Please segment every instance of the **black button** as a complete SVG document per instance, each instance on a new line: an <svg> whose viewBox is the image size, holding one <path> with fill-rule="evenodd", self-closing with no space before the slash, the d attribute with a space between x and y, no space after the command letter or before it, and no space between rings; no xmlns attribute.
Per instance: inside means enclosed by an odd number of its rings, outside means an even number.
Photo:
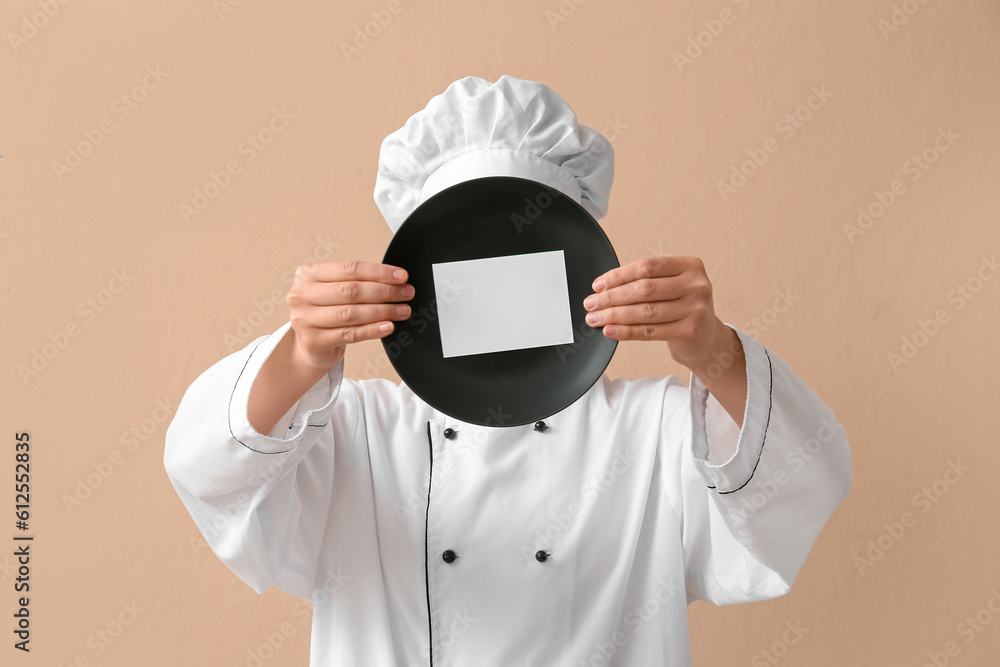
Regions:
<svg viewBox="0 0 1000 667"><path fill-rule="evenodd" d="M549 554L543 550L538 550L535 555L535 559L539 562L545 562L549 556Z"/></svg>
<svg viewBox="0 0 1000 667"><path fill-rule="evenodd" d="M540 420L535 422L534 426L534 430L537 431L544 431L547 427L544 421Z"/></svg>
<svg viewBox="0 0 1000 667"><path fill-rule="evenodd" d="M444 429L443 434L447 439L451 439L454 437L455 433L454 429L453 429L449 427L449 428Z"/></svg>
<svg viewBox="0 0 1000 667"><path fill-rule="evenodd" d="M454 551L450 550L443 551L442 557L443 561L450 564L454 562L458 558Z"/></svg>

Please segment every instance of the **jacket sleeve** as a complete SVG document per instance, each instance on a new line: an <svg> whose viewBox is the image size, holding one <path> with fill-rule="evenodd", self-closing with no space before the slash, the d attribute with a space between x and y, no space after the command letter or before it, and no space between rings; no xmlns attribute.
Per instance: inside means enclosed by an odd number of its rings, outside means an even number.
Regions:
<svg viewBox="0 0 1000 667"><path fill-rule="evenodd" d="M690 410L690 437L677 452L673 504L680 515L688 602L699 599L721 605L779 597L788 591L825 523L845 498L852 481L849 447L844 431L831 410L778 356L732 325L743 346L747 366L748 392L742 429L738 426L693 373L685 409Z"/></svg>
<svg viewBox="0 0 1000 667"><path fill-rule="evenodd" d="M331 500L334 465L343 457L352 455L358 416L353 392L340 398L344 367L343 361L307 391L268 434L258 433L247 420L247 400L261 366L291 326L287 323L271 335L260 338L209 368L186 390L166 434L164 465L169 479L211 548L226 565L259 594L272 584L298 597L310 598L316 582L318 555Z"/></svg>

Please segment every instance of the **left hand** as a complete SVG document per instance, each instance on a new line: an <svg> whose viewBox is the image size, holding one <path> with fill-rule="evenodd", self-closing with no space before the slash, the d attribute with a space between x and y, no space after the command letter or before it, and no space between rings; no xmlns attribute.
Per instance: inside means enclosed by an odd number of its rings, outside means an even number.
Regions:
<svg viewBox="0 0 1000 667"><path fill-rule="evenodd" d="M693 371L704 369L712 362L712 354L730 343L729 339L733 333L715 314L712 297L712 288L702 261L697 257L661 256L640 259L601 275L592 284L596 293L585 299L584 306L588 310L587 323L594 327L603 327L604 336L617 340L655 340L667 342L673 359Z"/></svg>

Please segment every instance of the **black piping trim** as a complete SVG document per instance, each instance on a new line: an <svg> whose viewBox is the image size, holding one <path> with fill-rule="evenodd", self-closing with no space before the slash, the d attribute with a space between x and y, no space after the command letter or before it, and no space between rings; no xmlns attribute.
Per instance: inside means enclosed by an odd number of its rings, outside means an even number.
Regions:
<svg viewBox="0 0 1000 667"><path fill-rule="evenodd" d="M773 382L773 371L770 358L766 348L764 348L765 354L768 360L769 366L769 404L766 422L757 461L755 463L754 467L748 480L738 487L729 491L720 491L719 494L721 495L733 493L743 488L751 481L760 461L766 439L767 432L772 408Z"/></svg>
<svg viewBox="0 0 1000 667"><path fill-rule="evenodd" d="M429 665L433 667L434 662L433 655L433 641L431 608L429 574L429 516L431 496L431 490L433 471L433 444L431 432L431 424L429 420L427 423L427 433L429 449L429 457L428 488L427 501L425 513L425 582L428 618L428 631Z"/></svg>
<svg viewBox="0 0 1000 667"><path fill-rule="evenodd" d="M268 455L279 454L290 452L293 448L274 452L266 452L258 450L252 448L235 436L232 424L232 405L236 389L249 363L250 358L255 354L259 346L273 334L270 334L257 344L248 356L233 386L227 412L227 421L231 435L234 439L246 448L256 453ZM327 426L329 422L320 425L306 424L306 426L321 427Z"/></svg>

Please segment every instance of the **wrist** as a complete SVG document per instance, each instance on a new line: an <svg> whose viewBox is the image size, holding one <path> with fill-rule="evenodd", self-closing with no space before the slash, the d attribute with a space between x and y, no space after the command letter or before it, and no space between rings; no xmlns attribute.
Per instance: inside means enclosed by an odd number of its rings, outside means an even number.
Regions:
<svg viewBox="0 0 1000 667"><path fill-rule="evenodd" d="M311 381L310 384L314 383L340 363L344 356L344 350L341 346L339 353L328 363L317 363L301 345L294 328L289 328L288 336L281 342L287 346L284 352L292 374L297 378Z"/></svg>
<svg viewBox="0 0 1000 667"><path fill-rule="evenodd" d="M698 359L686 367L694 374L707 386L736 367L745 363L742 344L735 330L716 318L715 325L707 351Z"/></svg>

